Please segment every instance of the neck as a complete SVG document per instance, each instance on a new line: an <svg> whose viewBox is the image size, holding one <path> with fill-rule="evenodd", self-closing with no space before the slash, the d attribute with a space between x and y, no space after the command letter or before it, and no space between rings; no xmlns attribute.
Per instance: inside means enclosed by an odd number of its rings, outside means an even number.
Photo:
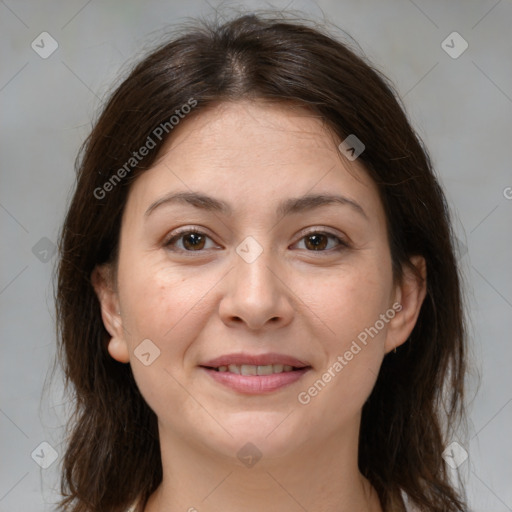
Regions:
<svg viewBox="0 0 512 512"><path fill-rule="evenodd" d="M357 462L358 430L353 428L351 433L338 434L331 439L323 439L321 443L313 443L303 446L284 457L275 458L262 456L252 467L247 467L236 457L230 457L214 452L209 448L198 449L197 443L193 444L175 436L160 426L160 437L163 471L162 483L148 501L145 512L176 512L180 511L195 512L233 512L243 510L247 512L276 512L280 511L315 512L382 512L378 496L370 484L359 472Z"/></svg>

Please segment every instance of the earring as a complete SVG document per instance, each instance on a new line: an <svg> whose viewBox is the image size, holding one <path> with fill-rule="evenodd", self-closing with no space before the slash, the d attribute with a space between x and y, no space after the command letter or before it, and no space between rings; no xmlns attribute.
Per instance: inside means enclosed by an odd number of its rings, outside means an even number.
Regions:
<svg viewBox="0 0 512 512"><path fill-rule="evenodd" d="M393 350L393 351L396 355L396 345Z"/></svg>

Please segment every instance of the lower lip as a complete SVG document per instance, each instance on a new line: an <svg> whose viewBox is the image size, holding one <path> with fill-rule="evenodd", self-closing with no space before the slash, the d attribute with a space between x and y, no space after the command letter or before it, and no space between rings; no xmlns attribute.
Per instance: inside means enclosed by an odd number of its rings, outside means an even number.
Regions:
<svg viewBox="0 0 512 512"><path fill-rule="evenodd" d="M221 372L207 368L201 367L204 370L215 380L220 383L239 392L247 394L262 394L271 392L285 387L299 380L310 368L306 368L285 372L267 375L242 375L229 372Z"/></svg>

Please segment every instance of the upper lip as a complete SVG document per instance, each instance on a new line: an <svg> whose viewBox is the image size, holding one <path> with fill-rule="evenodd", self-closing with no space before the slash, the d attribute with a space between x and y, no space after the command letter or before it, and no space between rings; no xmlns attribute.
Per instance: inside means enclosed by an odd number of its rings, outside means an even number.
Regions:
<svg viewBox="0 0 512 512"><path fill-rule="evenodd" d="M269 353L258 355L254 355L242 353L234 353L220 356L200 364L200 366L215 368L222 366L227 366L231 364L238 365L248 365L263 366L277 364L287 365L299 368L310 367L309 363L305 362L293 357L287 355L274 353Z"/></svg>

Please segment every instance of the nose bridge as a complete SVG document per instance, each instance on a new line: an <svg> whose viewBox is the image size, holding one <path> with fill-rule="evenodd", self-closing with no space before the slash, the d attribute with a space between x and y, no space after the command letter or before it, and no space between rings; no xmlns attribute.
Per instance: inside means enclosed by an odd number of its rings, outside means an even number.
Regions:
<svg viewBox="0 0 512 512"><path fill-rule="evenodd" d="M261 327L271 320L274 324L279 319L281 323L286 323L290 320L293 310L287 293L287 289L279 278L279 265L274 253L271 249L259 242L254 237L247 237L237 248L234 257L234 269L230 274L228 286L221 305L221 313L225 321L241 320L253 329Z"/></svg>
<svg viewBox="0 0 512 512"><path fill-rule="evenodd" d="M236 249L237 256L235 260L235 285L242 298L245 297L249 300L254 300L261 304L275 297L277 284L275 281L275 274L269 269L276 264L268 244L264 248L254 237L247 237Z"/></svg>

